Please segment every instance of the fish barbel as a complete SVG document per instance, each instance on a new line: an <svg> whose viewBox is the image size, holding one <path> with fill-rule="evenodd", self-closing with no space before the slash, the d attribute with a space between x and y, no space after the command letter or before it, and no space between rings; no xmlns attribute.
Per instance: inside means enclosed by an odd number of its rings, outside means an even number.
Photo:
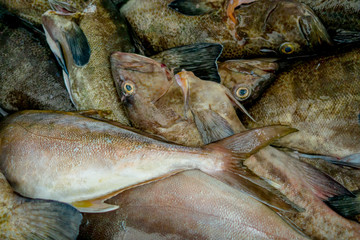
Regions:
<svg viewBox="0 0 360 240"><path fill-rule="evenodd" d="M24 196L55 200L71 203L83 212L98 212L114 210L118 207L103 203L103 201L127 189L166 177L185 170L199 169L241 190L243 185L236 174L237 170L237 161L250 155L277 138L290 133L295 130L282 126L268 127L238 134L201 148L194 148L177 145L160 141L117 126L71 113L44 111L28 111L16 113L8 117L1 123L0 138L0 168L14 189ZM293 210L293 206L283 200L273 197L268 204L281 201L280 209Z"/></svg>
<svg viewBox="0 0 360 240"><path fill-rule="evenodd" d="M129 124L128 120L124 114L123 107L117 95L112 79L110 65L110 54L116 51L133 52L134 48L127 32L127 28L125 23L110 0L95 0L81 13L67 13L51 11L46 12L42 17L43 25L49 46L59 61L58 61L63 69L63 75L68 91L75 106L79 110L91 110L91 109L112 111L106 118L117 121L127 125Z"/></svg>
<svg viewBox="0 0 360 240"><path fill-rule="evenodd" d="M232 9L230 0L177 1L167 0L152 0L142 1L130 0L119 10L129 22L136 37L143 46L143 51L148 55L152 55L170 48L202 42L219 43L223 44L224 48L221 58L228 59L262 56L290 56L314 50L324 44L331 44L331 40L322 24L310 8L295 1L271 0L252 1L248 4L241 4ZM191 16L185 15L187 11L200 10L203 5L210 6L205 8L205 13ZM177 12L181 10L182 4L185 4L184 14ZM231 1L235 3L239 1Z"/></svg>
<svg viewBox="0 0 360 240"><path fill-rule="evenodd" d="M0 171L0 239L5 240L23 240L32 239L36 240L55 239L67 240L76 239L79 232L79 228L82 218L81 214L74 208L67 204L48 200L32 199L25 198L15 193L10 186L4 175Z"/></svg>

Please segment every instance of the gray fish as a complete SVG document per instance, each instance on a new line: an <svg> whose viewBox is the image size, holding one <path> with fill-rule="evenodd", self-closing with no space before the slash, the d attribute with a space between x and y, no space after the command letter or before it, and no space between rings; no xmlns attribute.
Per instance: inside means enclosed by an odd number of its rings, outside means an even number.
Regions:
<svg viewBox="0 0 360 240"><path fill-rule="evenodd" d="M74 208L67 204L53 201L45 200L24 198L13 191L6 179L4 175L0 172L0 239L5 240L25 240L29 239L38 240L52 239L67 240L76 239L79 232L79 227L83 216Z"/></svg>
<svg viewBox="0 0 360 240"><path fill-rule="evenodd" d="M276 80L264 93L258 101L247 108L249 112L257 121L256 123L243 118L243 123L249 128L275 124L281 124L290 125L300 131L275 143L276 145L297 150L302 153L330 156L340 159L360 152L360 126L359 122L360 104L360 73L359 69L360 61L360 48L343 48L336 52L328 55L314 58L297 65L278 75Z"/></svg>
<svg viewBox="0 0 360 240"><path fill-rule="evenodd" d="M331 44L331 40L322 24L310 8L295 1L273 0L252 1L248 4L243 4L238 1L224 0L202 0L203 6L197 1L148 0L144 1L130 0L120 10L132 27L135 37L147 55L152 55L170 48L201 42L218 43L223 44L224 48L221 58L229 59L262 56L272 56L276 55L286 57L315 50L322 45ZM194 16L189 16L179 13L180 9L179 2L189 4L185 11L195 9L200 10L206 4L205 13Z"/></svg>
<svg viewBox="0 0 360 240"><path fill-rule="evenodd" d="M128 125L129 122L124 113L123 107L117 95L112 79L110 65L110 54L116 51L134 52L134 47L127 32L127 27L124 21L110 0L93 0L82 12L70 13L62 11L47 11L42 17L43 26L46 34L48 43L51 49L57 58L59 63L63 69L63 75L67 89L77 110L88 110L93 109L111 111L111 113L105 117Z"/></svg>
<svg viewBox="0 0 360 240"><path fill-rule="evenodd" d="M0 15L0 106L5 110L10 112L28 109L45 109L72 111L75 109L70 100L61 76L61 70L57 65L56 60L51 52L48 48L44 35L35 29L31 28L18 18L4 11Z"/></svg>

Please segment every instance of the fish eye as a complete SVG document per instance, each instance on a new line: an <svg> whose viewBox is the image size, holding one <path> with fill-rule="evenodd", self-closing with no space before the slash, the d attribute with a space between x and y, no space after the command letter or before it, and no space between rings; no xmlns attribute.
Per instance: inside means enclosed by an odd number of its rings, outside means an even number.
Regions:
<svg viewBox="0 0 360 240"><path fill-rule="evenodd" d="M251 91L249 88L242 86L240 87L238 87L235 91L235 96L238 100L242 101L247 99L250 95Z"/></svg>
<svg viewBox="0 0 360 240"><path fill-rule="evenodd" d="M123 83L122 88L123 91L126 96L131 95L134 93L134 88L135 90L134 84L128 82L124 82L126 83Z"/></svg>
<svg viewBox="0 0 360 240"><path fill-rule="evenodd" d="M281 53L286 54L292 54L295 50L295 49L294 45L288 42L284 42L286 43L281 44L280 49Z"/></svg>

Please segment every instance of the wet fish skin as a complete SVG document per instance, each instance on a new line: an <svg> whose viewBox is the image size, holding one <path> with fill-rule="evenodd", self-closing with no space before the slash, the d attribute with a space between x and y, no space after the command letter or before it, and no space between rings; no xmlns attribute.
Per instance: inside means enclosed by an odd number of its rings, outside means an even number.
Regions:
<svg viewBox="0 0 360 240"><path fill-rule="evenodd" d="M193 75L189 77L190 92L189 97L189 104L191 111L184 112L184 98L180 87L174 81L173 76L169 70L156 61L146 57L134 54L122 53L119 52L112 55L111 59L114 79L120 98L122 98L132 125L144 131L162 136L171 141L190 146L202 146L204 143L199 133L192 115L192 111L200 112L204 110L209 110L209 105L213 112L232 124L230 126L237 126L241 124L236 114L233 104L226 94L227 89L217 83L201 80ZM132 94L127 94L123 86L128 83L134 88ZM234 127L233 131L238 132L240 128Z"/></svg>
<svg viewBox="0 0 360 240"><path fill-rule="evenodd" d="M293 239L307 239L295 231L271 210L251 198L213 178L198 171L189 171L177 174L169 178L130 190L108 200L112 204L121 206L118 210L102 214L84 214L84 219L81 229L79 239L195 239L222 239L226 238L233 239L272 239L276 238Z"/></svg>
<svg viewBox="0 0 360 240"><path fill-rule="evenodd" d="M128 1L121 9L121 11L129 22L135 34L143 45L143 49L147 55L152 55L173 47L201 42L222 43L224 47L222 58L230 59L259 56L284 55L280 49L286 41L293 50L292 55L308 51L324 43L330 43L326 31L316 17L309 8L294 1L258 1L235 10L235 13L240 22L235 28L240 40L234 37L234 30L228 28L223 18L223 9L211 13L198 16L186 16L168 8L167 5L173 1L169 0L165 1L160 0L142 1L140 5L138 1ZM308 30L304 31L300 29L302 25L307 25ZM271 12L266 21L264 18ZM289 13L294 15L288 16ZM266 26L263 22L267 22Z"/></svg>
<svg viewBox="0 0 360 240"><path fill-rule="evenodd" d="M43 15L43 25L48 35L47 40L53 51L58 57L64 68L64 78L69 92L75 105L78 110L87 110L92 109L113 111L106 118L128 125L129 121L125 116L123 108L115 90L111 74L109 56L115 51L133 52L134 48L127 32L127 28L121 17L110 0L97 0L92 2L92 5L83 12L70 15L63 15L50 11ZM56 44L58 40L62 49ZM87 57L90 50L90 58ZM84 50L79 53L79 49Z"/></svg>
<svg viewBox="0 0 360 240"><path fill-rule="evenodd" d="M257 119L257 123L251 122L244 117L242 122L249 128L275 124L287 124L300 130L290 137L286 137L276 142L276 145L297 150L302 153L323 155L341 158L360 152L360 145L358 141L360 134L359 116L360 102L360 91L359 64L360 48L341 48L337 53L331 53L327 56L320 56L297 65L285 72L278 75L276 81L267 89L259 100L247 109Z"/></svg>
<svg viewBox="0 0 360 240"><path fill-rule="evenodd" d="M28 110L11 115L2 123L0 133L1 144L0 161L0 167L7 179L15 190L25 196L56 200L71 203L79 209L86 212L103 212L113 210L118 207L102 203L103 201L127 189L169 176L185 170L198 169L221 179L226 177L226 182L239 189L238 177L228 178L234 175L235 168L221 176L222 172L228 167L232 169L226 162L237 161L255 152L260 148L268 145L272 140L295 131L286 127L275 126L235 135L216 143L207 145L202 148L194 148L182 146L160 141L114 125L85 117L72 113L45 111L32 111ZM286 209L294 208L285 201L282 207Z"/></svg>
<svg viewBox="0 0 360 240"><path fill-rule="evenodd" d="M22 197L14 192L7 181L4 175L0 171L0 238L5 240L46 239L61 239L65 240L76 239L79 232L79 227L83 216L74 208L67 204L48 200L30 199Z"/></svg>
<svg viewBox="0 0 360 240"><path fill-rule="evenodd" d="M221 84L228 88L232 93L234 97L244 105L253 103L271 83L275 79L279 64L275 62L277 59L251 59L247 60L241 59L239 60L230 60L220 63L219 64L219 72L221 79Z"/></svg>
<svg viewBox="0 0 360 240"><path fill-rule="evenodd" d="M0 98L0 105L5 111L12 112L27 109L46 109L70 111L74 111L75 109L70 100L61 76L61 70L57 65L56 61L52 53L48 48L44 35L39 32L35 29L31 28L15 16L4 11L0 15Z"/></svg>
<svg viewBox="0 0 360 240"><path fill-rule="evenodd" d="M359 32L360 26L359 16L360 12L360 1L356 0L315 0L317 1L309 0L298 0L307 5L317 14L328 31L334 33L335 31L340 29Z"/></svg>
<svg viewBox="0 0 360 240"><path fill-rule="evenodd" d="M52 0L0 0L0 6L4 7L11 12L28 21L38 27L41 27L42 22L41 19L41 15L47 11L52 9L49 3ZM81 11L88 4L89 0L59 0L59 2L66 3L70 4Z"/></svg>

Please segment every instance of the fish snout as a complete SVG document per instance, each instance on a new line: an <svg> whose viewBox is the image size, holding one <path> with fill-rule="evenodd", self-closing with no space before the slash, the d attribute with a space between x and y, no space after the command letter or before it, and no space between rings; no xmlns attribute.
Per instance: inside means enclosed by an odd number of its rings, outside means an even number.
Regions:
<svg viewBox="0 0 360 240"><path fill-rule="evenodd" d="M307 43L310 48L315 48L320 46L333 45L332 41L325 28L318 17L313 13L311 9L306 9L305 12L304 16L301 16L298 20L298 26L300 33Z"/></svg>

